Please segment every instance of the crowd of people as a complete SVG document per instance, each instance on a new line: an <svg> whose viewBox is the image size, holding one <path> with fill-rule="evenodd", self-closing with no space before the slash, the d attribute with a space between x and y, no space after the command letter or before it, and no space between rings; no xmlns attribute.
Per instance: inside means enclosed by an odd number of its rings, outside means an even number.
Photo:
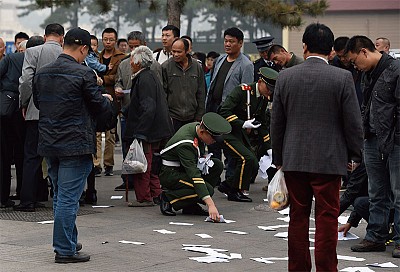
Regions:
<svg viewBox="0 0 400 272"><path fill-rule="evenodd" d="M56 263L86 262L91 256L81 252L75 221L80 204L97 202L95 177L114 175L114 152L117 138L121 137L123 158L127 156L133 142L139 140L147 162L147 169L141 173L121 175L122 183L115 190L134 190L136 199L127 204L131 207L160 206L161 214L174 217L180 209L183 214L210 216L213 221L220 221L220 216L213 196L215 188L226 195L228 201L252 202L248 192L257 175L260 158L269 156L273 163L267 171L269 181L280 168L284 172L290 202L289 247L289 271L311 271L312 267L309 246L309 218L314 196L316 217L315 262L317 271L337 271L336 247L339 215L351 205L355 207L347 224L338 228L345 234L363 218L369 222L365 239L350 249L358 252L385 251L387 240L394 240L393 258L400 258L400 61L391 57L389 39L381 37L374 42L366 36L340 37L335 39L330 27L317 23L309 24L303 35L303 58L273 42L274 37L264 37L254 41L261 58L253 63L242 51L244 34L238 27L230 27L223 32L225 54L193 52L193 40L188 36L181 36L179 28L169 24L162 29L162 47L152 50L146 46L146 39L140 31L131 31L124 40L113 27L104 29L101 36L103 50L98 52L99 39L84 29L74 28L65 33L62 25L55 23L46 26L44 36L29 36L21 31L15 37L16 52L4 55L4 41L0 38L1 149L0 188L1 208L10 208L22 212L35 212L48 198L50 185L54 216L53 243ZM16 193L11 195L11 167L14 163L16 171ZM340 186L346 187L345 193L339 198ZM103 134L105 139L104 151L102 145Z"/></svg>

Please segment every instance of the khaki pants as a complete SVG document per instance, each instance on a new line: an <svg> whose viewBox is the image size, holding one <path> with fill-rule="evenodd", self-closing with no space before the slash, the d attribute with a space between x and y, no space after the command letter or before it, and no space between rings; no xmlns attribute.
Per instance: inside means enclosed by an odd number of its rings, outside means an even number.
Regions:
<svg viewBox="0 0 400 272"><path fill-rule="evenodd" d="M109 166L114 166L114 160L115 138L115 129L111 130L109 130L105 132L105 141L104 156L103 161L104 167ZM101 163L103 155L102 152L102 139L101 132L97 132L96 134L97 144L97 158L93 159L94 166L97 167L101 168Z"/></svg>

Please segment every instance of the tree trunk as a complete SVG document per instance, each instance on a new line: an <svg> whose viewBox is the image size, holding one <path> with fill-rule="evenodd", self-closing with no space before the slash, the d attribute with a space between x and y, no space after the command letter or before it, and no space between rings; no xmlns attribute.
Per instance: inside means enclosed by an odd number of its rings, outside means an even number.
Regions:
<svg viewBox="0 0 400 272"><path fill-rule="evenodd" d="M76 3L73 7L73 17L71 21L71 27L73 28L77 28L78 26L78 17L79 3Z"/></svg>
<svg viewBox="0 0 400 272"><path fill-rule="evenodd" d="M179 28L180 28L180 23L181 7L180 0L167 0L167 9L168 23L169 25L173 25Z"/></svg>

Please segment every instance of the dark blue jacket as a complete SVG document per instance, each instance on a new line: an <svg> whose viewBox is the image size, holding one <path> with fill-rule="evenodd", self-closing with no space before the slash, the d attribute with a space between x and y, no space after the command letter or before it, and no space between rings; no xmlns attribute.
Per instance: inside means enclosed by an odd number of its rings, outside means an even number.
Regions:
<svg viewBox="0 0 400 272"><path fill-rule="evenodd" d="M111 117L111 104L108 99L102 96L98 88L95 74L91 69L78 63L75 59L70 56L65 54L61 54L56 61L45 66L36 73L33 83L33 96L36 107L40 110L39 121L39 134L38 153L43 156L73 156L96 153L96 147L95 116L100 113L109 112Z"/></svg>

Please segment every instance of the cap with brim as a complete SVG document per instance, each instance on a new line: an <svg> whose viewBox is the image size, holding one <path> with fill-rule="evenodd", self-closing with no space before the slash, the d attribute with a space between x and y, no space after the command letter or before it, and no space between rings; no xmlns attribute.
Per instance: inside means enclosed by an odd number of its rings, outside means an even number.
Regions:
<svg viewBox="0 0 400 272"><path fill-rule="evenodd" d="M91 40L90 33L86 30L85 30L78 27L72 29L67 32L64 38L64 43L68 45L75 44L80 45L84 45L88 46L89 50L89 51L93 51L91 47Z"/></svg>
<svg viewBox="0 0 400 272"><path fill-rule="evenodd" d="M224 118L218 114L213 112L209 112L205 114L204 114L202 118L202 124L203 124L205 128L216 141L219 142L223 141L223 137L222 136L231 132L232 128L229 122Z"/></svg>
<svg viewBox="0 0 400 272"><path fill-rule="evenodd" d="M252 42L253 43L256 45L258 51L261 52L268 50L273 44L274 37L270 36L266 37L264 37L257 39Z"/></svg>
<svg viewBox="0 0 400 272"><path fill-rule="evenodd" d="M259 69L259 78L265 82L271 90L274 90L275 85L278 74L278 72L270 68L267 67L263 67Z"/></svg>

